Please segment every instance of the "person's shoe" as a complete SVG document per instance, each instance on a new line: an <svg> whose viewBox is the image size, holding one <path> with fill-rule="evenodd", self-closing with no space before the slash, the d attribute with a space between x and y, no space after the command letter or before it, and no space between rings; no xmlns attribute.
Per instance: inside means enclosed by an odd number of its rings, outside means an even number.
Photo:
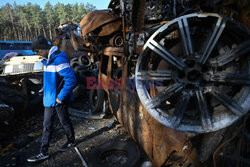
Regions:
<svg viewBox="0 0 250 167"><path fill-rule="evenodd" d="M49 155L47 154L40 153L37 155L27 159L28 162L35 162L47 159L49 158Z"/></svg>
<svg viewBox="0 0 250 167"><path fill-rule="evenodd" d="M59 150L63 152L64 151L65 151L69 148L73 147L77 144L74 142L68 142L62 146Z"/></svg>

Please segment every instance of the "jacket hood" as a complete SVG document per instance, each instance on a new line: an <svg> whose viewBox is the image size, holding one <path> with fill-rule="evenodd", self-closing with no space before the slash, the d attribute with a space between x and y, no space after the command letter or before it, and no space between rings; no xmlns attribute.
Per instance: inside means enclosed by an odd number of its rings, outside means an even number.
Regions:
<svg viewBox="0 0 250 167"><path fill-rule="evenodd" d="M61 50L60 52L57 46L53 46L49 51L48 57L47 59L43 59L42 62L45 66L51 63L52 61L53 63L53 59L54 59L58 56L63 57L67 59L68 59L67 55L63 52ZM59 51L58 53L55 52Z"/></svg>
<svg viewBox="0 0 250 167"><path fill-rule="evenodd" d="M47 62L49 62L49 60L54 56L50 56L59 49L58 48L57 46L54 46L52 47L51 48L49 51Z"/></svg>

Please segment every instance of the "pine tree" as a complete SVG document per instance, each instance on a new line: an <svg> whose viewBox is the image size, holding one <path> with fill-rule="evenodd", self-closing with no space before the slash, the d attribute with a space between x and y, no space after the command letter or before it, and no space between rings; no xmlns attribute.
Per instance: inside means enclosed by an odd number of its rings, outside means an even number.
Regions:
<svg viewBox="0 0 250 167"><path fill-rule="evenodd" d="M56 26L57 22L56 23L57 18L54 12L53 7L48 1L45 5L44 9L45 15L47 19L47 27L46 27L49 32L49 38L51 41L53 37L52 36L52 28L54 28Z"/></svg>
<svg viewBox="0 0 250 167"><path fill-rule="evenodd" d="M84 16L89 12L96 8L92 5L87 3L85 6L82 2L81 4L75 3L74 5L70 4L65 5L61 3L59 3L54 6L52 6L48 1L42 11L40 6L36 4L27 3L26 5L17 5L14 2L13 6L8 3L1 7L0 8L0 40L19 40L30 41L35 38L35 35L42 34L46 37L51 40L55 34L55 29L61 24L67 21L71 21L76 24L78 24L83 16Z"/></svg>

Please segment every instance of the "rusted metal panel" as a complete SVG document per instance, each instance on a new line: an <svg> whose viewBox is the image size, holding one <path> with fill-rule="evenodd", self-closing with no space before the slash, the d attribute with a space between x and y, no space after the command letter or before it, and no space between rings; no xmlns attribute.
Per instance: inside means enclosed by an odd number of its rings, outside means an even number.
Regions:
<svg viewBox="0 0 250 167"><path fill-rule="evenodd" d="M73 48L71 41L69 39L66 39L62 40L62 43L59 49L68 55L68 58L71 59L74 57L75 57L74 50L74 46Z"/></svg>
<svg viewBox="0 0 250 167"><path fill-rule="evenodd" d="M124 51L124 48L112 47L106 47L106 49L105 47L103 51L104 55L110 56L114 55L112 56L124 56L123 49Z"/></svg>
<svg viewBox="0 0 250 167"><path fill-rule="evenodd" d="M112 34L112 33L117 31L120 30L121 30L121 20L116 20L118 21L112 22L103 26L102 25L102 30L101 30L99 34L98 32L98 36L103 37L101 36L106 36Z"/></svg>
<svg viewBox="0 0 250 167"><path fill-rule="evenodd" d="M76 57L75 54L74 50L75 52L75 50L70 39L64 39L56 38L52 41L52 45L55 46L57 46L59 49L60 50L67 54L69 59L71 59L75 57Z"/></svg>
<svg viewBox="0 0 250 167"><path fill-rule="evenodd" d="M133 139L137 141L144 150L153 163L155 167L161 166L165 164L170 164L174 161L171 160L173 153L177 152L181 155L180 159L180 163L187 164L185 165L193 164L194 166L198 166L198 157L195 149L193 149L189 138L187 133L175 131L162 125L152 117L148 113L140 103L137 95L135 91L131 90L132 91L127 91L123 94L122 109L117 112L119 122L123 123L123 125L129 132L133 138Z"/></svg>
<svg viewBox="0 0 250 167"><path fill-rule="evenodd" d="M114 56L109 56L108 62L107 73L107 77L111 79L112 71L113 57Z"/></svg>
<svg viewBox="0 0 250 167"><path fill-rule="evenodd" d="M192 146L190 134L176 131L165 126L161 124L152 117L142 105L135 90L126 88L127 81L124 78L127 78L128 74L128 63L126 62L123 67L123 89L121 91L121 106L119 110L115 114L118 120L131 135L134 140L138 142L153 163L155 167L159 167L165 165L169 165L173 163L172 158L175 158L177 152L180 159L177 162L187 166L191 164L195 166L200 166L198 156L195 149Z"/></svg>
<svg viewBox="0 0 250 167"><path fill-rule="evenodd" d="M81 29L82 27L82 33L81 35L83 36L93 31L97 28L104 25L105 24L118 20L118 17L113 14L113 13L108 10L97 10L92 12L91 12L86 15L81 21L80 24ZM117 24L116 22L115 26Z"/></svg>
<svg viewBox="0 0 250 167"><path fill-rule="evenodd" d="M133 89L127 89L126 84L127 86L128 68L128 61L123 66L122 78L123 80L123 88L120 92L121 97L120 102L120 107L117 112L113 112L112 108L110 105L111 110L116 116L118 120L131 135L134 140L141 146L151 160L155 167L159 167L165 165L170 165L174 163L172 162L183 164L183 166L187 166L191 164L194 166L200 166L199 162L200 162L195 148L193 148L191 141L191 135L187 133L176 131L161 124L151 116L143 106L140 101L137 92ZM105 82L111 78L112 60L112 56L109 56L109 61L107 71L108 76L100 72L98 77ZM117 48L106 48L106 50L114 50L118 51ZM175 162L173 159L177 157L179 160ZM109 94L109 90L105 90L108 94ZM101 62L100 67L101 69L102 64ZM102 57L101 60L102 63Z"/></svg>
<svg viewBox="0 0 250 167"><path fill-rule="evenodd" d="M132 17L132 21L134 28L136 32L140 32L144 30L144 12L146 4L146 0L136 0L138 1L133 1Z"/></svg>
<svg viewBox="0 0 250 167"><path fill-rule="evenodd" d="M77 41L77 37L77 36L72 33L71 32L70 40L72 44L72 46L75 48L73 49L77 51L81 48L80 43L78 39ZM79 36L78 38L79 39Z"/></svg>

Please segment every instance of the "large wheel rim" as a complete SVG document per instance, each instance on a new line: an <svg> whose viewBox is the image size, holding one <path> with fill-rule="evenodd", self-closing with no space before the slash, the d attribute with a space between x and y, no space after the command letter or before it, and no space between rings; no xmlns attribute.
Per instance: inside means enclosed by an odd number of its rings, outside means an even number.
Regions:
<svg viewBox="0 0 250 167"><path fill-rule="evenodd" d="M250 61L249 56L245 55L249 52L250 41L249 43L249 31L232 21L217 14L209 13L204 14L190 14L175 19L164 25L155 32L148 40L144 46L143 52L138 59L136 67L136 87L138 95L143 105L154 118L165 126L181 131L203 133L215 131L229 126L247 112L250 108L249 100L250 100L249 90L250 80ZM241 41L235 39L235 43L226 50L227 41L226 34L233 28L240 32L246 33L241 37ZM181 40L183 53L178 55L180 51L166 46L170 38L174 41ZM164 61L167 65L163 71L160 68L160 64L156 70L151 67L155 64L152 57L157 57L162 59L159 64ZM204 35L204 44L198 47L196 47L200 40L197 37L201 31L211 31L211 34ZM209 30L202 24L208 24L212 23ZM176 55L172 53L170 49L175 50ZM151 86L149 86L147 80L151 80ZM219 54L223 48L226 52ZM234 69L234 63L239 64ZM151 92L157 92L154 97ZM163 81L157 86L158 81ZM159 85L163 86L161 91ZM223 45L217 50L219 45ZM245 57L245 61L241 60ZM229 91L230 87L233 91Z"/></svg>

